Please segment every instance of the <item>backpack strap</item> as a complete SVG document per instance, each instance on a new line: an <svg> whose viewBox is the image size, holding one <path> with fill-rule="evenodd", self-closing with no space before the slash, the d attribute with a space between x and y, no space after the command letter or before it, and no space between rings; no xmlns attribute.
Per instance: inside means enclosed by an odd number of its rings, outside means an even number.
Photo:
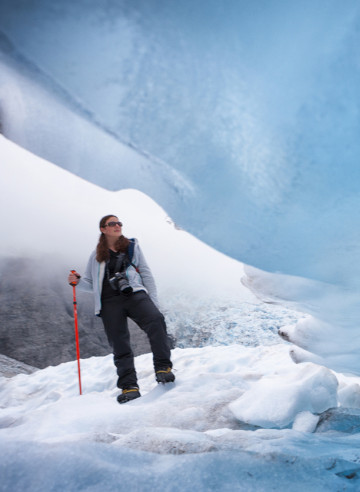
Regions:
<svg viewBox="0 0 360 492"><path fill-rule="evenodd" d="M130 263L132 262L133 255L134 253L135 243L135 239L133 238L129 240L131 241L130 242L128 246L128 250L127 252Z"/></svg>
<svg viewBox="0 0 360 492"><path fill-rule="evenodd" d="M135 244L135 239L131 237L130 242L128 248L128 256L130 263L130 265L134 267L138 274L139 273L140 275L140 272L138 268L132 261L134 252Z"/></svg>

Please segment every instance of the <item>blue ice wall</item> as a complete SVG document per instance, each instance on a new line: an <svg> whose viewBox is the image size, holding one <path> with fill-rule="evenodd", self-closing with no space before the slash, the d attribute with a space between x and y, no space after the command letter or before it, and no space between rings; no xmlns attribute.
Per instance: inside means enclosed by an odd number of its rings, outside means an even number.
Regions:
<svg viewBox="0 0 360 492"><path fill-rule="evenodd" d="M183 173L195 187L195 193L180 206L165 195L161 203L179 224L223 252L260 268L352 285L360 279L360 93L360 3L356 0L250 1L234 0L172 0L92 1L2 0L0 7L0 28L26 57L43 69L121 139L154 156ZM90 179L102 186L117 164L104 160ZM140 176L132 186L143 189ZM113 188L119 187L114 176Z"/></svg>

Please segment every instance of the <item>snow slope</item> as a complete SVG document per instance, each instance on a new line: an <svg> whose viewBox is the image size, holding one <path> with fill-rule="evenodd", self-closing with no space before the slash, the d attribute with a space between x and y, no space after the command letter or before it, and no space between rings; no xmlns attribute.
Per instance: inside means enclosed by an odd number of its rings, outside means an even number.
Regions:
<svg viewBox="0 0 360 492"><path fill-rule="evenodd" d="M254 301L255 297L240 282L243 271L242 264L217 252L184 231L177 229L161 207L144 194L135 190L124 190L117 192L111 192L90 183L34 155L0 136L1 174L1 216L3 225L8 232L3 237L0 248L0 254L19 256L48 254L49 250L67 260L81 262L80 268L85 264L91 251L95 248L99 233L98 223L101 217L108 213L116 213L124 224L124 233L129 237L137 237L141 242L149 260L162 280L168 279L167 289L173 284L172 275L175 275L177 286L191 288L195 291L208 285L210 290L216 288L216 282L225 267L226 271L221 284L221 289L225 296L232 293L236 297L241 296L243 300ZM195 275L187 278L187 274L196 267ZM7 207L11 202L11 210Z"/></svg>
<svg viewBox="0 0 360 492"><path fill-rule="evenodd" d="M135 190L109 191L87 182L56 166L33 155L0 136L0 192L1 219L4 228L8 233L2 237L0 252L2 256L41 256L45 259L56 253L59 263L64 264L64 279L66 269L84 270L88 256L97 242L99 218L108 213L116 213L124 223L124 235L139 238L157 281L163 310L166 315L170 332L177 338L180 347L226 344L237 342L252 346L267 343L277 343L277 330L288 334L286 338L301 347L293 350L294 359L298 361L307 360L316 362L341 372L360 374L358 353L360 348L357 332L357 320L360 315L356 291L352 293L332 285L289 276L272 274L247 266L244 272L244 265L214 250L184 231L178 229L163 209L143 193ZM12 203L10 215L8 211L8 203ZM15 220L21 216L21 225ZM258 297L266 301L260 303Z"/></svg>
<svg viewBox="0 0 360 492"><path fill-rule="evenodd" d="M289 355L289 346L274 335L277 327L285 330L287 324L293 326L304 316L278 305L261 303L241 281L247 269L249 287L274 293L281 285L293 302L301 300L301 290L292 278L282 276L280 282L262 272L257 272L213 250L177 227L161 208L145 195L135 190L109 192L85 181L0 137L0 210L4 233L1 243L0 255L50 257L81 271L97 237L99 216L114 212L124 221L126 234L138 237L157 279L168 322L183 346L227 344L227 346L175 349L173 355L177 382L167 390L155 384L150 353L136 359L142 398L124 406L116 404L115 373L111 356L81 360L84 396L78 397L76 362L72 362L38 371L33 374L0 379L0 446L2 450L0 490L55 490L151 490L155 487L162 490L269 490L269 482L278 490L356 490L358 478L358 437L353 432L360 427L360 379L348 377L313 363L295 365ZM69 268L64 267L64 283ZM211 332L206 339L206 324Z"/></svg>
<svg viewBox="0 0 360 492"><path fill-rule="evenodd" d="M155 276L159 291L162 307L167 319L169 330L177 339L178 346L200 346L210 344L228 344L237 341L249 345L278 342L277 329L294 324L304 316L284 307L262 304L240 280L244 275L244 265L216 251L176 226L161 207L144 194L136 190L108 191L90 183L32 154L0 136L0 215L4 231L0 247L0 256L43 258L44 270L55 257L59 264L64 266L64 283L69 269L76 268L80 273L84 271L89 255L97 243L99 218L109 213L115 213L124 222L124 235L138 238Z"/></svg>
<svg viewBox="0 0 360 492"><path fill-rule="evenodd" d="M74 491L125 490L151 491L155 488L166 491L225 490L264 491L268 490L293 491L357 490L359 475L359 434L353 434L354 427L360 429L360 411L353 408L340 422L336 422L337 413L325 412L339 404L354 406L354 394L360 409L360 379L344 377L311 363L296 366L290 359L286 346L282 344L269 347L248 348L237 346L176 349L172 352L177 381L165 387L155 384L150 353L135 359L143 398L119 407L116 400L115 378L111 356L82 360L83 395L78 397L76 361L38 371L31 375L19 375L9 379L1 378L0 445L4 450L0 464L1 478L0 490Z"/></svg>

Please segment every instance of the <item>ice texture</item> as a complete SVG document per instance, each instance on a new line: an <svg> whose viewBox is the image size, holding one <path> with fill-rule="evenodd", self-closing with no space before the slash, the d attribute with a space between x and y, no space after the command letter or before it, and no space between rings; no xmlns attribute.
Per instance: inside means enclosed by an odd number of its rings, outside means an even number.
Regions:
<svg viewBox="0 0 360 492"><path fill-rule="evenodd" d="M56 117L51 116L51 103L40 94L33 94L42 109L32 112L25 88L14 78L2 94L1 117L5 135L37 153L102 186L116 190L124 187L124 163L130 152L115 152L116 140L154 158L150 165L153 178L150 182L147 164L132 177L130 186L147 192L183 227L217 249L258 268L348 285L359 284L360 272L359 165L359 102L360 68L357 62L360 6L356 0L341 4L337 1L269 2L227 1L226 5L215 1L154 2L147 0L129 3L104 0L89 4L84 0L17 2L2 0L0 8L0 28L3 33L2 51L33 70L27 76L64 98L73 110L81 113L89 122L81 122L56 109ZM179 187L194 190L180 204L171 171L177 174ZM86 129L90 121L107 132L107 145L104 136ZM23 114L31 116L32 125L20 125ZM91 165L94 145L99 166ZM169 178L172 192L168 193Z"/></svg>
<svg viewBox="0 0 360 492"><path fill-rule="evenodd" d="M84 0L17 2L2 0L0 7L0 121L3 134L22 146L96 184L114 191L129 187L144 191L161 205L174 222L221 252L262 270L315 280L324 283L322 299L309 297L297 307L315 318L292 330L300 348L293 351L295 361L316 359L335 369L358 371L357 359L350 354L346 346L353 341L359 317L360 271L359 117L360 68L358 62L360 7L356 0L341 4L337 1L273 2L250 3L244 0L222 3L211 1L154 2L146 0L131 3L110 1L88 2ZM339 289L336 293L327 287L331 284ZM304 359L304 344L310 355ZM270 300L275 292L267 291Z"/></svg>
<svg viewBox="0 0 360 492"><path fill-rule="evenodd" d="M173 358L176 381L166 386L156 385L150 353L135 358L142 398L120 406L116 401L116 377L111 355L81 360L83 395L78 396L76 360L40 370L30 375L21 374L10 379L0 378L1 399L0 418L0 445L4 451L0 466L2 480L0 490L105 490L128 488L149 492L154 487L170 492L192 490L195 484L198 491L217 490L269 490L270 485L281 491L357 490L360 469L358 461L359 437L359 408L332 408L338 404L339 379L343 389L359 382L359 377L347 378L309 363L300 366L292 363L285 343L268 347L243 347L239 345L173 350ZM241 411L239 402L248 398L252 410L247 416ZM278 411L273 411L275 401Z"/></svg>

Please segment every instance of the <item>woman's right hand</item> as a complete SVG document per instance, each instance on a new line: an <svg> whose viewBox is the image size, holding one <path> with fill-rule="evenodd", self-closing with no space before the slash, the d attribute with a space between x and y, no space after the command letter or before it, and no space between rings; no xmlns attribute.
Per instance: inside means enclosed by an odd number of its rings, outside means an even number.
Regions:
<svg viewBox="0 0 360 492"><path fill-rule="evenodd" d="M75 270L72 270L70 274L68 276L68 283L71 285L76 285L78 284L81 277Z"/></svg>

